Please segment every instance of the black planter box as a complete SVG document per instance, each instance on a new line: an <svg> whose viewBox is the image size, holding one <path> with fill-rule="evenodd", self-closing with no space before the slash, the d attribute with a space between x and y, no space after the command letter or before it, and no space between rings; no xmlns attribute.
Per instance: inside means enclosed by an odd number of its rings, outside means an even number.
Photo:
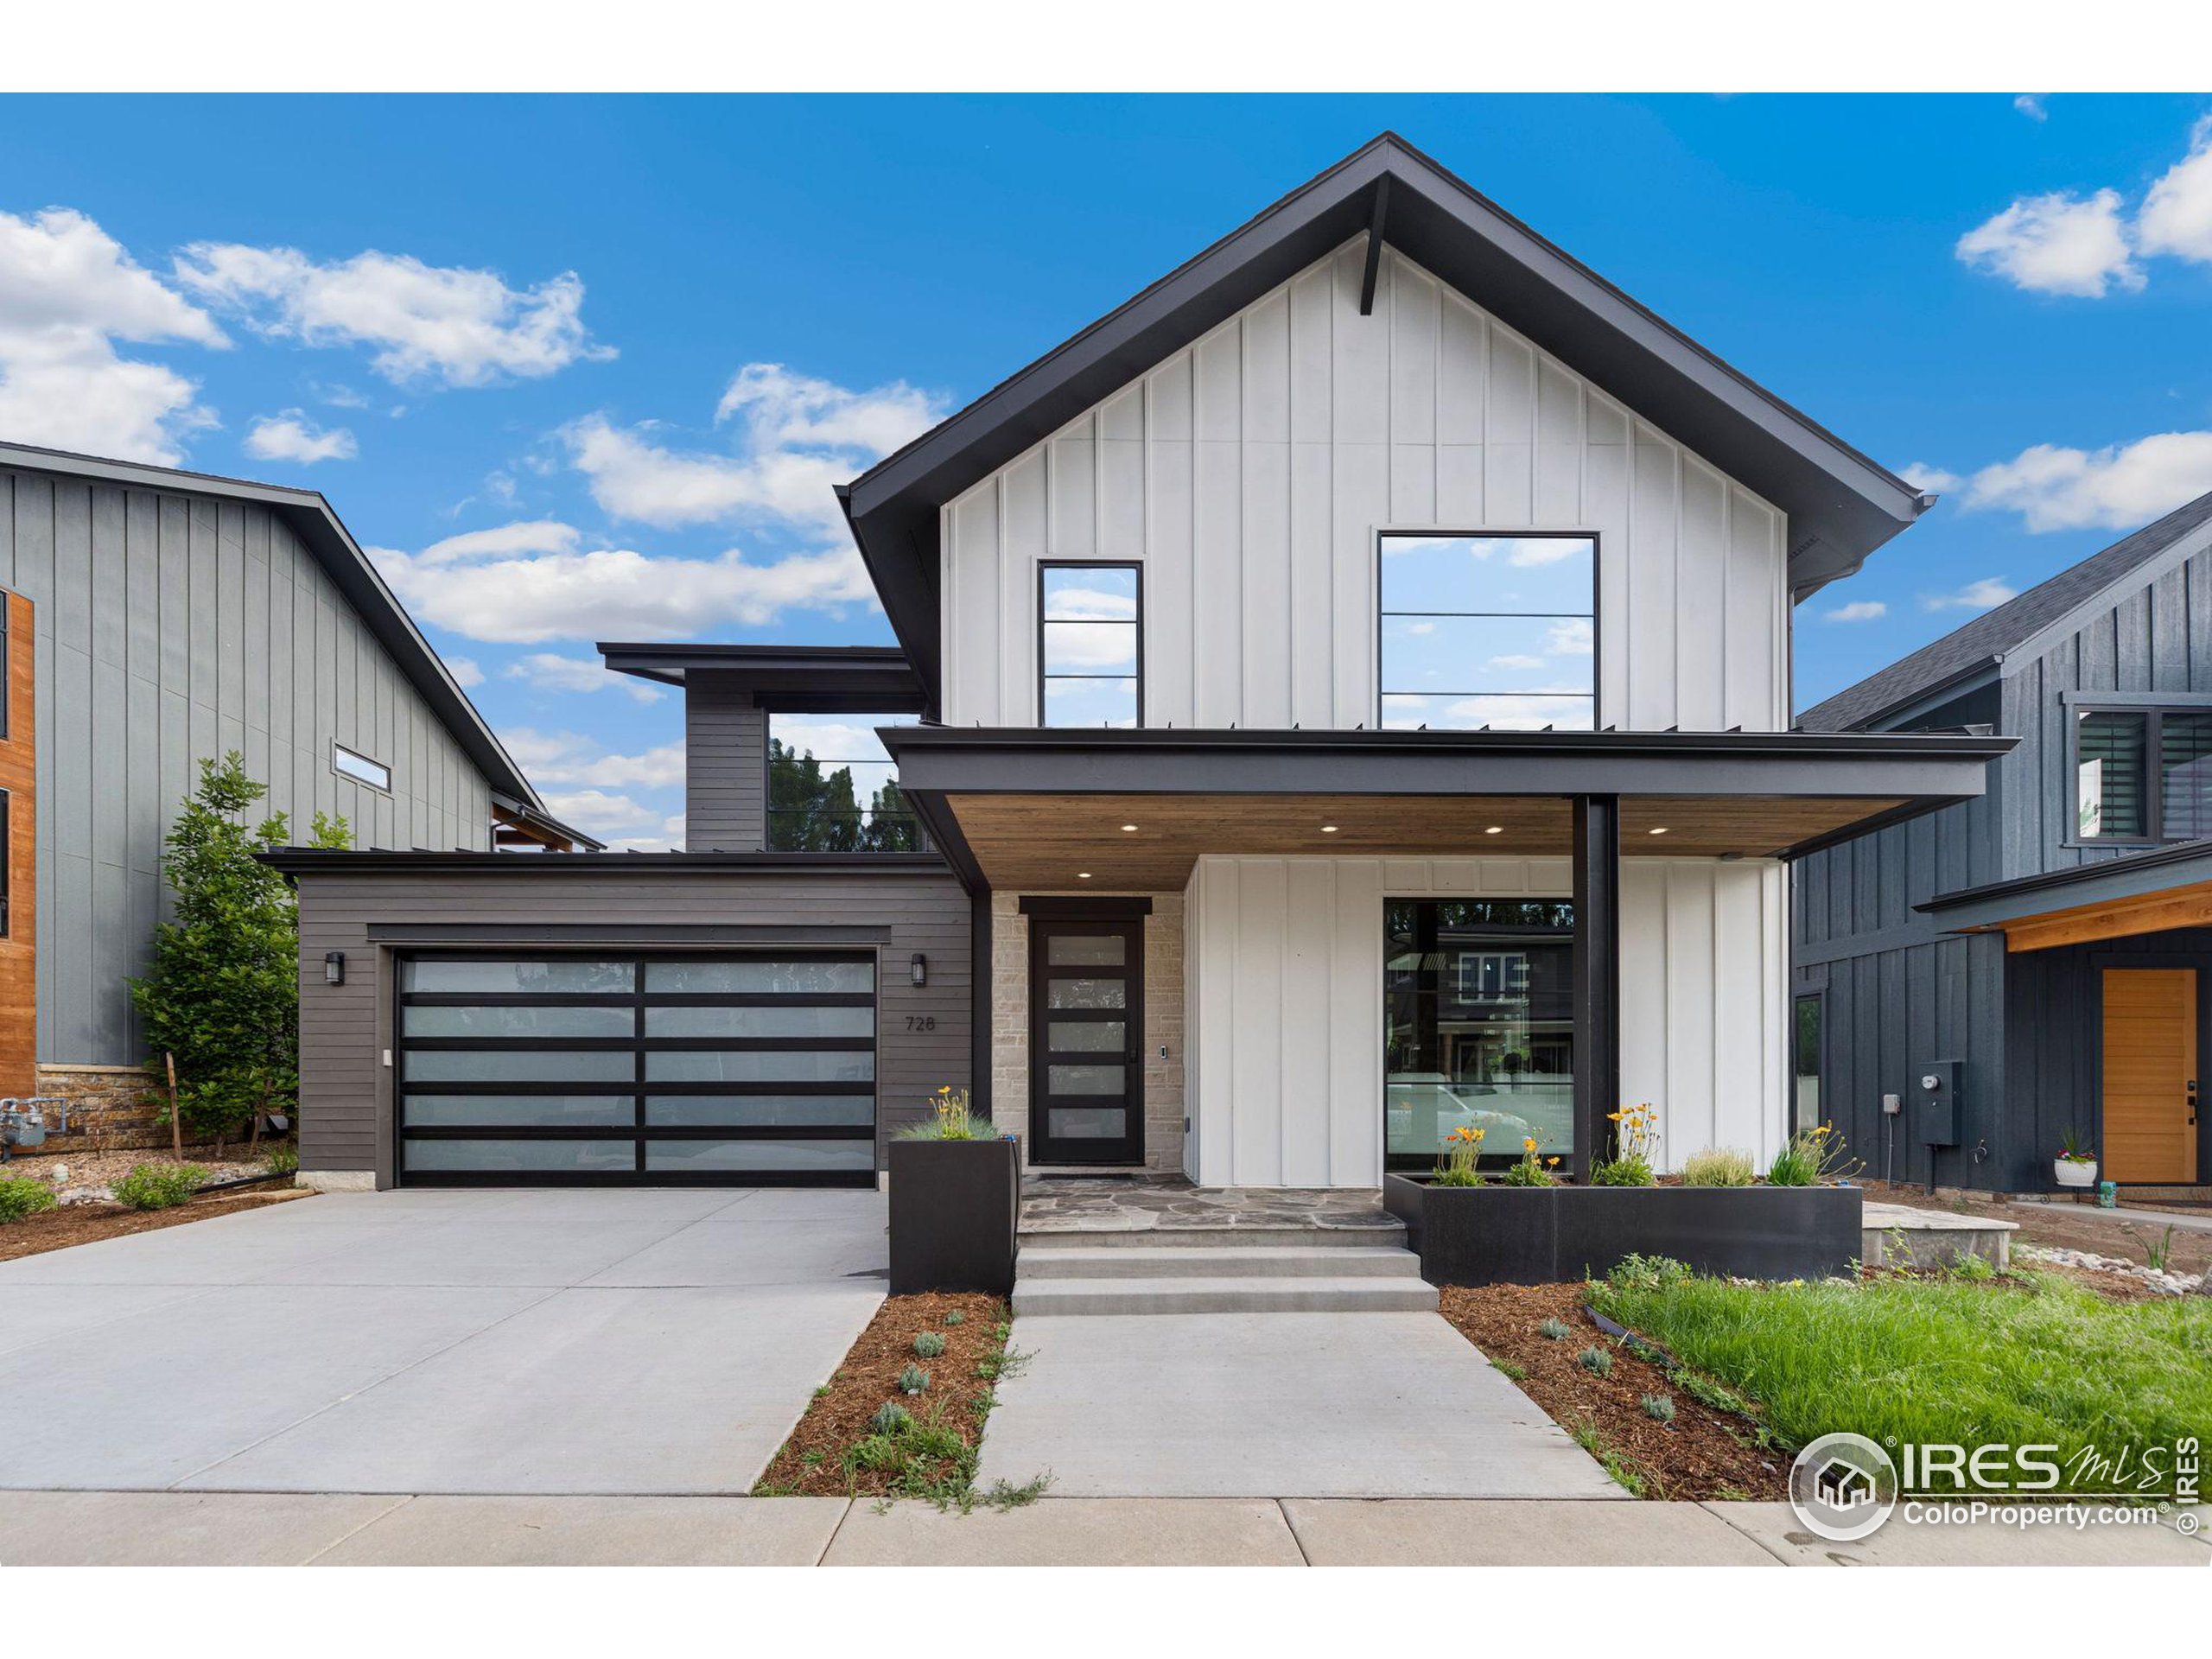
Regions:
<svg viewBox="0 0 2212 1659"><path fill-rule="evenodd" d="M1861 1255L1862 1190L1856 1187L1443 1187L1390 1173L1384 1178L1383 1204L1406 1224L1408 1245L1420 1255L1422 1276L1434 1285L1536 1284L1567 1282L1604 1274L1630 1253L1674 1257L1701 1274L1769 1280L1845 1275Z"/></svg>
<svg viewBox="0 0 2212 1659"><path fill-rule="evenodd" d="M888 1144L891 1294L906 1294L937 1290L1009 1294L1013 1289L1019 1197L1019 1147L1014 1141L892 1141Z"/></svg>

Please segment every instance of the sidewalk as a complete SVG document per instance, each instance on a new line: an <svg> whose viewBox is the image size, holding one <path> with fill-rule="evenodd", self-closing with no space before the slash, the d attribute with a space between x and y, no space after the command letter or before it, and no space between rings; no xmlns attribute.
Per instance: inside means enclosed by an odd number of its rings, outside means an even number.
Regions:
<svg viewBox="0 0 2212 1659"><path fill-rule="evenodd" d="M1891 1525L1860 1545L1828 1545L1802 1532L1784 1504L1428 1499L1046 1499L1019 1510L960 1515L909 1502L880 1510L870 1499L570 1497L476 1497L14 1491L0 1495L0 1566L139 1565L1005 1565L1008 1566L1669 1565L2212 1565L2212 1548L2166 1525L2018 1529Z"/></svg>

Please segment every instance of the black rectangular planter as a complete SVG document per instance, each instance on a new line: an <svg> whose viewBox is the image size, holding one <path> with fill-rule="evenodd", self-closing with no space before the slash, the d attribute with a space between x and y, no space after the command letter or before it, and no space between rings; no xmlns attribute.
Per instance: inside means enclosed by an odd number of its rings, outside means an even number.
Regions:
<svg viewBox="0 0 2212 1659"><path fill-rule="evenodd" d="M1674 1257L1700 1273L1766 1280L1808 1279L1847 1274L1861 1253L1862 1190L1856 1187L1440 1187L1399 1174L1384 1176L1383 1204L1406 1224L1408 1246L1420 1255L1423 1278L1436 1285L1535 1284L1567 1282L1604 1274L1630 1253Z"/></svg>
<svg viewBox="0 0 2212 1659"><path fill-rule="evenodd" d="M1010 1294L1014 1281L1019 1195L1019 1146L1014 1141L892 1141L888 1144L891 1294L906 1294L937 1290Z"/></svg>

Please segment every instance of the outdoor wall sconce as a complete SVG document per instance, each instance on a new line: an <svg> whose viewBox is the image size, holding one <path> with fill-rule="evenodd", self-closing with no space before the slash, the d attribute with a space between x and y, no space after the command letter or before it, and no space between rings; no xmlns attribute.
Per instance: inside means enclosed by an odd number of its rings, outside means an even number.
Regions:
<svg viewBox="0 0 2212 1659"><path fill-rule="evenodd" d="M912 956L910 962L911 983L917 988L926 986L926 957L924 953L917 952Z"/></svg>
<svg viewBox="0 0 2212 1659"><path fill-rule="evenodd" d="M344 952L334 950L326 953L324 960L326 982L333 987L344 984L346 957Z"/></svg>

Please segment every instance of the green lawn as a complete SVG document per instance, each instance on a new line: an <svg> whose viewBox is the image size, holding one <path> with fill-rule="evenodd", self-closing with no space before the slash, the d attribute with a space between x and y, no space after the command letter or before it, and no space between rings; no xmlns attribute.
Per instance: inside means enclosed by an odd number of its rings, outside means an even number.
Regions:
<svg viewBox="0 0 2212 1659"><path fill-rule="evenodd" d="M1595 1284L1590 1300L1601 1312L1758 1400L1771 1431L1795 1447L1831 1431L1852 1431L1879 1440L1961 1444L2169 1445L2183 1433L2212 1438L2212 1297L2116 1305L2058 1277L2037 1274L2004 1283L1926 1277L1750 1287L1704 1278L1653 1290Z"/></svg>

